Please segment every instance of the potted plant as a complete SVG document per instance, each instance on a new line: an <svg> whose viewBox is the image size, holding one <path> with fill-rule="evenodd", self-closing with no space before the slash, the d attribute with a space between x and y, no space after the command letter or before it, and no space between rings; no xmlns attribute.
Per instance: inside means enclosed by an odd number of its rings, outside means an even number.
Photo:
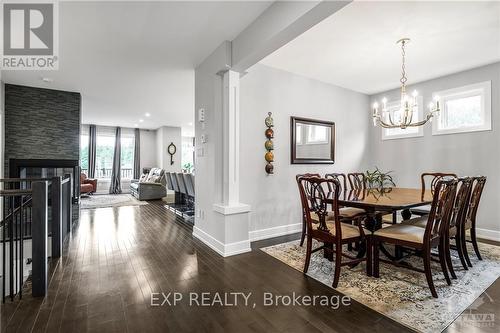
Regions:
<svg viewBox="0 0 500 333"><path fill-rule="evenodd" d="M394 171L382 172L377 166L374 171L366 170L365 176L366 184L368 188L375 188L382 189L386 188L395 187L396 185L393 180L392 176L390 174Z"/></svg>

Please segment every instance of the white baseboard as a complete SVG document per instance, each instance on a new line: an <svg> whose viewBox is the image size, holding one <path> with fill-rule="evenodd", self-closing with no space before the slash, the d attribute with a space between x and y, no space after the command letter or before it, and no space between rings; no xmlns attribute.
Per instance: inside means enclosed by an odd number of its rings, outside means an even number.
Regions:
<svg viewBox="0 0 500 333"><path fill-rule="evenodd" d="M476 228L476 236L479 238L500 242L500 231L493 230L489 229Z"/></svg>
<svg viewBox="0 0 500 333"><path fill-rule="evenodd" d="M202 230L194 226L193 229L193 236L201 241L223 257L226 257L243 253L251 251L250 242L249 240L225 244L216 239Z"/></svg>
<svg viewBox="0 0 500 333"><path fill-rule="evenodd" d="M302 223L291 224L263 229L254 230L249 232L250 241L255 241L282 236L299 232L301 232L302 228Z"/></svg>

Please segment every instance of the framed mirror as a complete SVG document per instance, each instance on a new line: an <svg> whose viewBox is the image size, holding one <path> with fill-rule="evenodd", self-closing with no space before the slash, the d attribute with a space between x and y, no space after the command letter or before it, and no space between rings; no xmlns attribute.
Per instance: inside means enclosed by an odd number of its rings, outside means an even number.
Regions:
<svg viewBox="0 0 500 333"><path fill-rule="evenodd" d="M333 164L335 160L335 122L317 120L305 118L291 117L291 164Z"/></svg>

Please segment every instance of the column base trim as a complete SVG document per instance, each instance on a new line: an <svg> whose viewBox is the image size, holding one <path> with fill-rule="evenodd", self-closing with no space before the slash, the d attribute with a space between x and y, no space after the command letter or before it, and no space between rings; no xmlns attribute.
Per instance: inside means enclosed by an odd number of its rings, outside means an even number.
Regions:
<svg viewBox="0 0 500 333"><path fill-rule="evenodd" d="M216 239L202 230L194 226L192 235L201 241L220 255L224 257L227 257L244 253L251 251L250 240L241 241L228 244L225 244Z"/></svg>
<svg viewBox="0 0 500 333"><path fill-rule="evenodd" d="M236 204L225 205L221 204L213 204L213 210L223 215L229 215L240 214L250 212L251 208L251 206L246 204L240 203Z"/></svg>

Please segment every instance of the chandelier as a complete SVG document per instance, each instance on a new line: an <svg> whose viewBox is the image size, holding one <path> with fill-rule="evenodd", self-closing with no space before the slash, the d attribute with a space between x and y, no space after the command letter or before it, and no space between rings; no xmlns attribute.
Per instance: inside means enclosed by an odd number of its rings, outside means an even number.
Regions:
<svg viewBox="0 0 500 333"><path fill-rule="evenodd" d="M433 116L440 111L439 101L439 97L435 96L435 103L431 102L429 105L429 111L424 120L418 121L418 94L416 90L409 96L406 91L406 83L407 81L405 65L405 49L406 45L411 40L408 38L404 38L397 41L396 44L401 44L402 56L402 76L400 80L401 86L401 98L399 108L396 110L389 110L387 107L387 100L384 96L382 100L382 108L380 111L378 102L373 103L373 112L372 114L374 126L379 125L384 128L398 128L405 129L408 127L414 127L421 126L432 120Z"/></svg>

